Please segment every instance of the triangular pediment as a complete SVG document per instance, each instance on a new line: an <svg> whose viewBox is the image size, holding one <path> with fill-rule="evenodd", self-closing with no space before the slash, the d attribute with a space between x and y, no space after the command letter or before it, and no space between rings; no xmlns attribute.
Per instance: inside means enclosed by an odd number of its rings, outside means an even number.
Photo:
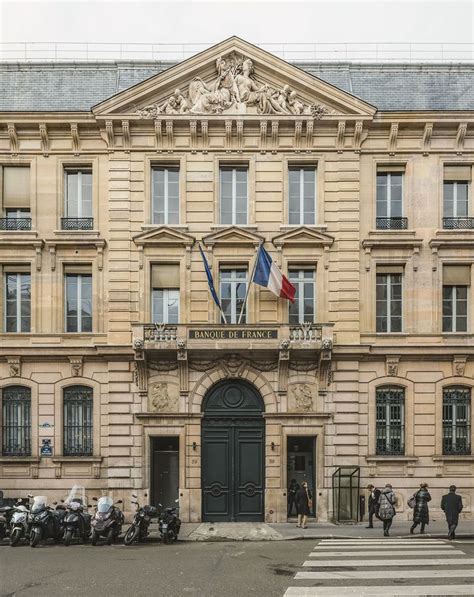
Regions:
<svg viewBox="0 0 474 597"><path fill-rule="evenodd" d="M119 93L93 107L92 111L97 117L132 116L136 119L159 118L163 116L224 115L263 115L289 117L301 115L318 118L334 115L354 115L370 117L376 112L376 108L356 97L288 63L272 54L237 37L232 37L142 82Z"/></svg>
<svg viewBox="0 0 474 597"><path fill-rule="evenodd" d="M272 241L275 247L280 247L286 245L300 245L321 246L331 246L335 238L319 230L317 230L304 226L297 227L299 228L292 229L273 238Z"/></svg>
<svg viewBox="0 0 474 597"><path fill-rule="evenodd" d="M191 246L195 243L195 238L181 231L165 226L160 226L141 233L133 238L134 241L137 246L149 245L186 246Z"/></svg>
<svg viewBox="0 0 474 597"><path fill-rule="evenodd" d="M231 226L229 227L203 237L203 243L207 246L213 246L217 244L236 245L253 245L257 246L264 241L264 238L248 230L235 226Z"/></svg>

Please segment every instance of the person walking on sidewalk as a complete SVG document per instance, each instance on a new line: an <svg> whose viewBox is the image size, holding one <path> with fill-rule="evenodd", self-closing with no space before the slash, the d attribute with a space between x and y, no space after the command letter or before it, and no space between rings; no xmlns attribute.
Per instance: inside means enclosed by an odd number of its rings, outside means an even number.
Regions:
<svg viewBox="0 0 474 597"><path fill-rule="evenodd" d="M296 493L296 498L295 498L298 517L297 527L305 529L307 528L307 518L310 514L312 506L312 495L310 490L309 490L307 481L306 480L302 482L301 486Z"/></svg>
<svg viewBox="0 0 474 597"><path fill-rule="evenodd" d="M428 489L427 483L420 483L420 489L411 497L409 505L414 508L413 517L413 524L410 529L410 533L413 534L418 524L421 524L420 534L424 534L425 530L425 525L429 523L429 511L428 502L432 499Z"/></svg>
<svg viewBox="0 0 474 597"><path fill-rule="evenodd" d="M389 536L389 530L392 524L393 518L396 514L395 507L395 503L396 499L391 484L386 484L379 497L379 504L378 513L379 519L383 521L383 526L384 536Z"/></svg>
<svg viewBox="0 0 474 597"><path fill-rule="evenodd" d="M289 519L292 515L294 505L296 510L296 494L299 488L299 486L295 479L291 479L290 484L288 490L287 498L288 506L288 513L287 515Z"/></svg>
<svg viewBox="0 0 474 597"><path fill-rule="evenodd" d="M365 528L373 528L373 518L375 514L378 518L379 499L381 491L375 487L370 483L367 488L369 490L368 511L368 526Z"/></svg>
<svg viewBox="0 0 474 597"><path fill-rule="evenodd" d="M448 527L448 539L451 540L455 539L455 533L459 518L459 514L463 508L463 504L461 496L456 494L456 485L451 485L449 489L449 493L442 496L441 507L445 514Z"/></svg>

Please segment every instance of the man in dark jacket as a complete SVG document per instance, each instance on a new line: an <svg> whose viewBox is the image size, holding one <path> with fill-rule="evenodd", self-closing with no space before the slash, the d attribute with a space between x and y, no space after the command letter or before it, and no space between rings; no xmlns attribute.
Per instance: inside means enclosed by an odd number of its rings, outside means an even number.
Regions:
<svg viewBox="0 0 474 597"><path fill-rule="evenodd" d="M367 488L369 490L368 509L369 525L365 528L373 528L373 518L374 514L377 515L379 504L379 499L381 492L380 490L376 488L370 483Z"/></svg>
<svg viewBox="0 0 474 597"><path fill-rule="evenodd" d="M295 506L296 511L296 494L299 489L299 486L295 479L291 479L287 494L288 510L288 515L287 513L288 518L292 516L293 506Z"/></svg>
<svg viewBox="0 0 474 597"><path fill-rule="evenodd" d="M463 508L462 498L455 493L457 489L455 485L451 485L448 494L443 495L441 502L441 508L445 513L449 531L448 535L448 539L451 540L455 539L455 531L458 524L459 514Z"/></svg>

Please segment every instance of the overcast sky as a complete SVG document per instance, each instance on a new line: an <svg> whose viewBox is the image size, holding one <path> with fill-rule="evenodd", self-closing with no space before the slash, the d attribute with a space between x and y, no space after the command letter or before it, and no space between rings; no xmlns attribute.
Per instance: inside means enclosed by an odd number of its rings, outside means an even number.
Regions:
<svg viewBox="0 0 474 597"><path fill-rule="evenodd" d="M255 43L400 41L411 42L473 42L473 1L414 0L385 2L378 0L359 1L344 0L295 2L245 1L224 2L174 1L88 1L64 0L47 2L15 0L0 0L1 42L28 41L133 42L162 43L215 43L234 34Z"/></svg>

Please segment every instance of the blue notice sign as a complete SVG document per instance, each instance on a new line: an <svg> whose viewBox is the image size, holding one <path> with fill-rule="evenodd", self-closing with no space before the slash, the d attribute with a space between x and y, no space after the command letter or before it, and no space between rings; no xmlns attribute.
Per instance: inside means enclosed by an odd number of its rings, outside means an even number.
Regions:
<svg viewBox="0 0 474 597"><path fill-rule="evenodd" d="M41 457L42 456L52 456L53 454L53 450L51 444L51 439L47 438L43 439L42 440L42 444L40 450Z"/></svg>

